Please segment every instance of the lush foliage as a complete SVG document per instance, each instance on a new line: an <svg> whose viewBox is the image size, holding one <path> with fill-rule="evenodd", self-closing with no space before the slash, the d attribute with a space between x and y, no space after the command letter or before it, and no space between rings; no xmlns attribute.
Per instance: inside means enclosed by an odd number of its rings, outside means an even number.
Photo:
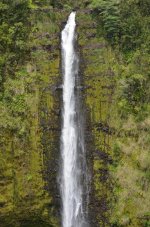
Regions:
<svg viewBox="0 0 150 227"><path fill-rule="evenodd" d="M4 0L0 2L0 16L1 14L0 21L0 51L1 55L0 62L0 77L2 82L1 85L2 88L3 83L6 79L8 73L10 72L11 76L13 77L14 72L13 67L17 67L18 63L21 62L28 50L27 46L26 45L26 40L28 39L30 27L29 16L30 11L29 8L29 2L27 1L10 1Z"/></svg>
<svg viewBox="0 0 150 227"><path fill-rule="evenodd" d="M149 32L150 16L149 11L150 13L150 2L146 0L131 1L129 0L125 1L121 0L93 0L91 6L94 10L94 14L98 23L98 27L99 33L103 34L112 44L119 44L122 51L128 51L133 51L132 50L145 45L148 50L149 46L150 37Z"/></svg>
<svg viewBox="0 0 150 227"><path fill-rule="evenodd" d="M149 138L149 127L150 117L149 119L150 107L149 103L150 101L150 76L149 72L150 68L150 33L149 29L150 21L150 1L146 0L93 0L90 6L92 8L94 17L97 23L97 36L104 36L113 47L120 65L116 82L117 88L115 93L117 102L115 108L117 112L117 117L114 117L114 126L116 130L116 136L114 140L113 151L113 157L114 161L113 165L110 165L110 172L115 181L114 193L116 198L111 219L112 226L149 226L149 206L147 202L150 198L148 188L150 183L149 174L150 159L149 158L148 151L150 147Z"/></svg>

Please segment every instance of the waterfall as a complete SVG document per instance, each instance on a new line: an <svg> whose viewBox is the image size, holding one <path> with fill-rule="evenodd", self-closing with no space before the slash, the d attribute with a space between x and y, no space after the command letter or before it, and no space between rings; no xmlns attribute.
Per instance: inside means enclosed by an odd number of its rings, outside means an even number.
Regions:
<svg viewBox="0 0 150 227"><path fill-rule="evenodd" d="M62 212L62 227L81 227L85 226L87 227L87 223L85 221L85 216L86 210L84 204L87 204L82 200L86 200L84 196L84 189L85 175L86 167L83 129L82 124L82 120L80 108L80 96L77 88L78 84L78 57L75 49L76 33L75 29L76 27L75 19L76 13L72 12L69 17L66 25L62 32L61 37L62 61L63 83L63 120L61 136L61 153L62 159L61 180L61 184Z"/></svg>

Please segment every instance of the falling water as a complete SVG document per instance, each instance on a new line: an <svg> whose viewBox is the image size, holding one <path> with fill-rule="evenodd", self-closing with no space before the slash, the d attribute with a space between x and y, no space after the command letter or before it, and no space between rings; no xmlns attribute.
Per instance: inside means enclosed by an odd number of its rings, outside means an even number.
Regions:
<svg viewBox="0 0 150 227"><path fill-rule="evenodd" d="M85 179L84 174L85 169L84 146L84 138L82 124L82 117L80 117L79 93L77 88L78 84L78 57L75 48L76 35L75 30L76 26L75 19L76 13L72 12L69 17L66 25L62 33L61 37L62 53L62 60L63 82L63 122L61 140L62 167L61 176L61 186L62 208L62 227L80 227L87 226L87 223L85 221L85 214L86 212L85 205L83 205L84 192L84 183Z"/></svg>

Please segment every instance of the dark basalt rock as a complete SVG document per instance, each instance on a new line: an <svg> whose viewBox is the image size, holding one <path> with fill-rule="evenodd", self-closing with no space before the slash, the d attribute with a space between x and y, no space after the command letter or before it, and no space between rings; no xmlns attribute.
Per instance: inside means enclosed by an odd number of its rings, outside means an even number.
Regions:
<svg viewBox="0 0 150 227"><path fill-rule="evenodd" d="M0 202L0 208L3 208L4 207L6 203L4 202Z"/></svg>
<svg viewBox="0 0 150 227"><path fill-rule="evenodd" d="M110 134L111 135L113 131L109 126L108 124L107 126L107 124L103 122L98 122L100 123L95 124L96 129L99 131L101 131L107 134Z"/></svg>

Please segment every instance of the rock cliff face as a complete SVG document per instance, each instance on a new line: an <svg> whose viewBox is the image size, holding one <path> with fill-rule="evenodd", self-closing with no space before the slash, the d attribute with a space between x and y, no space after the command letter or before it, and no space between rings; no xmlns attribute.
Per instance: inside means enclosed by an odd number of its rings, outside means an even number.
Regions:
<svg viewBox="0 0 150 227"><path fill-rule="evenodd" d="M85 12L81 10L77 15L78 20L78 24L79 44L82 55L81 56L81 67L83 70L83 77L85 90L84 91L85 101L87 109L85 116L87 117L86 126L86 142L88 150L88 154L89 167L91 174L91 189L90 196L89 213L91 222L91 226L109 226L110 206L110 199L112 191L112 183L111 179L109 175L109 166L112 161L111 152L112 129L111 129L114 98L115 80L116 72L113 67L115 63L115 57L111 49L103 38L97 38L96 28L90 12Z"/></svg>
<svg viewBox="0 0 150 227"><path fill-rule="evenodd" d="M34 26L34 30L30 37L29 44L31 52L29 60L19 67L19 72L22 78L17 78L19 84L17 90L19 94L25 94L25 102L27 106L25 119L23 119L24 127L23 132L19 132L12 131L11 134L5 132L4 136L5 144L3 143L5 154L1 178L1 185L3 189L0 200L0 217L2 226L60 226L60 198L57 180L58 180L60 150L61 106L62 93L61 88L62 77L61 72L60 34L63 23L66 21L69 11L60 11L38 10L33 10L31 17ZM115 59L110 48L104 40L96 37L96 32L95 25L91 16L90 11L79 10L77 17L78 48L80 57L80 74L83 82L82 93L86 108L84 112L86 125L86 131L85 135L86 139L87 155L89 171L91 177L90 184L89 218L92 226L100 226L109 224L109 195L111 192L111 181L108 170L108 166L111 161L111 152L110 145L112 137L111 128L111 115L115 82L115 70L113 66Z"/></svg>
<svg viewBox="0 0 150 227"><path fill-rule="evenodd" d="M19 73L21 74L20 85L18 85L18 93L25 93L27 109L24 124L24 135L19 135L13 131L11 135L5 134L5 140L8 140L4 147L7 151L4 160L7 163L3 169L1 180L1 186L4 186L0 203L1 209L0 214L2 226L60 226L60 198L58 184L58 180L60 149L61 107L62 92L61 87L62 78L61 71L60 33L64 23L68 17L69 11L66 10L62 11L43 10L35 9L31 16L34 29L29 40L29 44L31 52L30 59L19 68ZM115 59L110 48L104 39L97 38L95 25L89 10L78 10L77 17L78 49L80 57L80 76L82 79L82 92L85 108L84 112L86 125L85 135L88 165L90 176L89 218L92 226L109 226L109 196L112 192L111 187L112 187L108 169L109 164L111 161L111 148L110 144L112 139L111 122L111 114L113 110L113 97L115 85L115 70L113 67Z"/></svg>

